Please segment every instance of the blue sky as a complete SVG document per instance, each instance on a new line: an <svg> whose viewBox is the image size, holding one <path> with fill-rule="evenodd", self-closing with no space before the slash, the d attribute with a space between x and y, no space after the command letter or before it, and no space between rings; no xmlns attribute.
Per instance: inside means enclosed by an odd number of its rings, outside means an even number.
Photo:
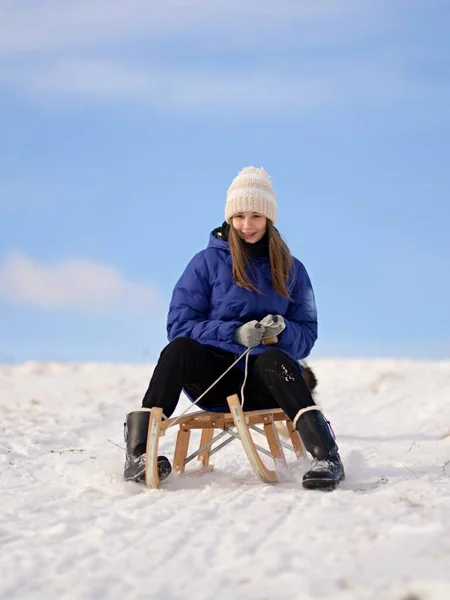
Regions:
<svg viewBox="0 0 450 600"><path fill-rule="evenodd" d="M304 262L313 281L319 312L319 338L312 356L393 356L431 358L450 358L450 165L450 8L448 2L429 0L256 1L88 0L2 0L0 12L0 362L30 360L155 360L166 342L165 321L171 291L189 258L207 244L210 230L222 222L226 188L244 165L263 166L271 174L278 199L278 226L295 256Z"/></svg>

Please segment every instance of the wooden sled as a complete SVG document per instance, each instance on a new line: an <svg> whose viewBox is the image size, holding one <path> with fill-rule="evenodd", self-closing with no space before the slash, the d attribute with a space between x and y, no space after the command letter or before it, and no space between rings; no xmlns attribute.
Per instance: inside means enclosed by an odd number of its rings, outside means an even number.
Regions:
<svg viewBox="0 0 450 600"><path fill-rule="evenodd" d="M236 439L240 439L246 454L255 473L264 483L277 483L276 472L266 467L260 457L258 451L269 456L275 461L286 462L283 448L290 450L299 458L304 455L304 449L298 433L295 429L292 422L282 409L248 411L244 412L241 407L237 394L227 397L230 413L215 413L200 411L178 417L162 420L162 408L151 408L147 441L145 482L147 487L156 489L160 487L157 467L158 447L159 439L172 426L179 425L172 467L175 472L183 473L187 463L196 458L200 461L205 469L210 469L210 457ZM188 456L190 437L192 429L202 429L200 447ZM281 440L275 425L278 422L285 422L291 444ZM266 436L269 451L253 442L251 430ZM221 430L216 435L214 430Z"/></svg>

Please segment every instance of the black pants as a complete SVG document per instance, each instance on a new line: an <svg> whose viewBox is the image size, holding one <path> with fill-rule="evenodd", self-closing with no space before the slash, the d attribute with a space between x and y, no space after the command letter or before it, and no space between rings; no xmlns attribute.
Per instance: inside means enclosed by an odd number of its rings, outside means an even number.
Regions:
<svg viewBox="0 0 450 600"><path fill-rule="evenodd" d="M175 409L183 388L193 400L197 399L236 359L233 353L202 344L189 338L177 338L166 346L160 356L142 403L143 407L149 408L157 406L162 408L166 417L170 417ZM301 408L315 404L302 376L298 364L277 348L268 348L254 358L250 353L247 379L244 389L244 410L255 410L281 407L292 420ZM226 397L237 393L241 398L240 391L244 378L244 370L235 365L203 398L197 406L205 410L229 412Z"/></svg>

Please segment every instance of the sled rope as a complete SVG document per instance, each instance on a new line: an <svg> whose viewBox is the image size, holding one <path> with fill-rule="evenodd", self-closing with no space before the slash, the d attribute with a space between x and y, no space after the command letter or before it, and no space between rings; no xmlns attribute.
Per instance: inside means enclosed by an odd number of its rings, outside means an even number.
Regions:
<svg viewBox="0 0 450 600"><path fill-rule="evenodd" d="M244 387L246 383L248 372L248 363L249 357L251 350L251 348L249 348L247 354L246 352L245 361L244 378L243 383L241 387L241 407L243 410L244 402Z"/></svg>
<svg viewBox="0 0 450 600"><path fill-rule="evenodd" d="M172 427L177 424L180 419L194 406L225 376L244 356L246 357L245 368L244 381L241 388L242 400L242 406L243 404L243 389L247 378L248 364L248 356L253 348L248 348L223 372L201 395L177 417L174 420L169 427Z"/></svg>

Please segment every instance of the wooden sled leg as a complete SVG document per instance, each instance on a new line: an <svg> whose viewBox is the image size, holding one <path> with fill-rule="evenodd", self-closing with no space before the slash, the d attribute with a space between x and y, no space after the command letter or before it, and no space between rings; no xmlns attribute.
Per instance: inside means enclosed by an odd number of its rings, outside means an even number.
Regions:
<svg viewBox="0 0 450 600"><path fill-rule="evenodd" d="M271 452L275 460L282 461L280 462L286 463L284 452L282 448L275 423L272 422L264 424L264 430L269 446Z"/></svg>
<svg viewBox="0 0 450 600"><path fill-rule="evenodd" d="M174 455L173 466L174 471L179 473L183 473L185 469L185 463L188 451L191 431L190 429L184 428L181 425L177 435L177 438Z"/></svg>
<svg viewBox="0 0 450 600"><path fill-rule="evenodd" d="M265 483L275 483L278 481L276 473L265 466L260 457L256 449L245 419L245 417L240 404L237 394L227 397L227 401L236 427L245 451L251 465L256 475Z"/></svg>
<svg viewBox="0 0 450 600"><path fill-rule="evenodd" d="M211 426L210 428L204 428L201 435L200 448L202 448L213 439L214 434L214 430ZM209 464L211 449L211 447L209 447L198 455L198 460L202 462L203 469L211 469Z"/></svg>
<svg viewBox="0 0 450 600"><path fill-rule="evenodd" d="M160 434L160 426L162 419L162 409L158 407L153 407L150 412L149 428L147 437L146 454L145 479L146 486L157 490L160 486L160 483L158 473L158 446Z"/></svg>
<svg viewBox="0 0 450 600"><path fill-rule="evenodd" d="M295 428L292 421L287 418L286 425L291 442L297 458L301 458L305 454L303 445L300 436L298 432Z"/></svg>

